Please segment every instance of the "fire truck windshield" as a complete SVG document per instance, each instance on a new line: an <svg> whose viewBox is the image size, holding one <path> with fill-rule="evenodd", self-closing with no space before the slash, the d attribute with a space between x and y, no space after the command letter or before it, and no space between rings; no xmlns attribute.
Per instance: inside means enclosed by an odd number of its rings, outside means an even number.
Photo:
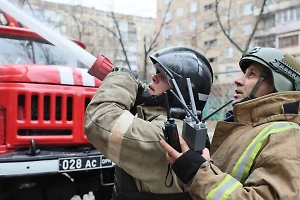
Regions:
<svg viewBox="0 0 300 200"><path fill-rule="evenodd" d="M27 40L6 38L0 38L0 64L29 64L52 65L57 65L68 66L78 68L84 68L84 66L74 58L59 48L53 45L31 40Z"/></svg>

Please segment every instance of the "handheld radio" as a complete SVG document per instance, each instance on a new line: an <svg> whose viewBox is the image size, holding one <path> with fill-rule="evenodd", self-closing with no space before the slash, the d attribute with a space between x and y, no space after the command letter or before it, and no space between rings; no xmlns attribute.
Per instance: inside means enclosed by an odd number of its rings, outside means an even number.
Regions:
<svg viewBox="0 0 300 200"><path fill-rule="evenodd" d="M181 152L181 150L179 138L177 127L176 123L174 118L171 117L170 111L167 94L168 93L164 92L164 96L166 105L167 113L167 121L164 122L165 129L163 129L164 133L165 139L176 151Z"/></svg>

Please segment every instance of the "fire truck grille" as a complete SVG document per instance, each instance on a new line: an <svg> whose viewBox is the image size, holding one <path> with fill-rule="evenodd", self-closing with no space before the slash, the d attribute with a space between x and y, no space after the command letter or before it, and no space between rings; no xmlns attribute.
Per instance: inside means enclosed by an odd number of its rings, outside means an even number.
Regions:
<svg viewBox="0 0 300 200"><path fill-rule="evenodd" d="M82 117L84 113L85 108L90 101L90 98L85 98L85 102L81 104L82 106L76 105L79 103L74 101L74 97L69 94L62 94L59 96L56 94L37 94L18 94L18 109L17 118L19 121L21 126L18 130L18 135L23 136L32 136L37 135L41 136L52 135L72 135L72 131L74 127L74 122L79 120L83 123Z"/></svg>
<svg viewBox="0 0 300 200"><path fill-rule="evenodd" d="M72 131L67 129L65 130L46 130L30 129L19 129L18 131L18 135L23 136L33 136L37 135L41 136L46 135L71 135L72 133Z"/></svg>
<svg viewBox="0 0 300 200"><path fill-rule="evenodd" d="M39 101L39 96L37 95L32 95L31 98L31 120L37 120L41 117L45 120L50 120L51 106L52 108L51 103L55 103L55 106L53 106L55 109L55 120L58 121L63 120L62 117L64 111L66 114L66 116L64 120L71 121L72 119L73 99L72 97L66 97L64 103L61 96L57 96L53 98L56 99L53 101L50 97L45 95L42 101ZM25 99L24 95L19 95L19 100L18 98L19 105L24 105L25 101ZM42 116L40 116L38 111L39 109L43 109ZM39 105L39 103L41 104L43 105Z"/></svg>

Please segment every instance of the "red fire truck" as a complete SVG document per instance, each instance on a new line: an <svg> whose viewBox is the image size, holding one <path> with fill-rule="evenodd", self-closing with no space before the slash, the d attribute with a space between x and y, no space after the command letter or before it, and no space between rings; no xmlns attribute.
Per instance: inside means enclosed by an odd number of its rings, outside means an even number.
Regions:
<svg viewBox="0 0 300 200"><path fill-rule="evenodd" d="M29 29L25 28L7 14L0 12L0 19L0 199L36 199L40 200L47 199L69 199L75 195L82 195L92 191L97 199L110 199L114 172L114 164L91 145L84 134L84 111L101 82L88 74L86 69L74 58ZM80 47L85 48L83 43L74 40Z"/></svg>

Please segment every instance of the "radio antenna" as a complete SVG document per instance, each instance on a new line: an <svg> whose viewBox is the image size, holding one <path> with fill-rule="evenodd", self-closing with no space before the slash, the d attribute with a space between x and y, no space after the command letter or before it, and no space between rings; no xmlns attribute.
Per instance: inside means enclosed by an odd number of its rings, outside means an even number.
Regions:
<svg viewBox="0 0 300 200"><path fill-rule="evenodd" d="M233 102L233 99L231 100L219 108L209 115L202 120L202 124L203 123L212 116L218 112L229 104Z"/></svg>

